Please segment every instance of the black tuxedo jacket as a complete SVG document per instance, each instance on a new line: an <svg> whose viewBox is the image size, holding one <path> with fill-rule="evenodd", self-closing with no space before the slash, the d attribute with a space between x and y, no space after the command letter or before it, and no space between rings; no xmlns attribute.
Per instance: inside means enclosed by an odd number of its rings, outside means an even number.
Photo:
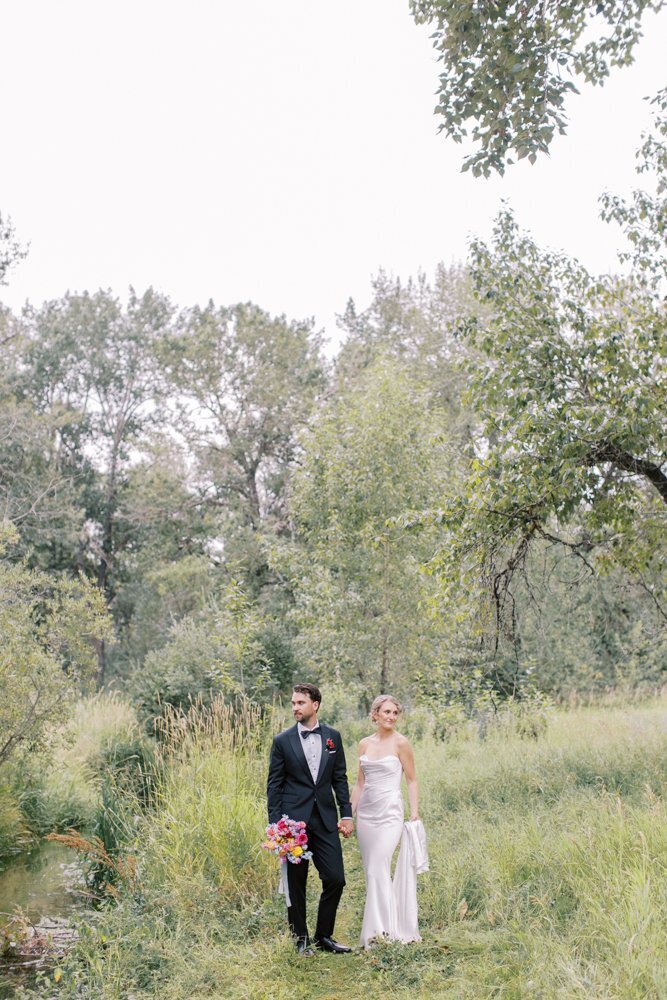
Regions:
<svg viewBox="0 0 667 1000"><path fill-rule="evenodd" d="M352 817L344 751L340 733L320 722L321 737L310 735L308 739L322 739L322 754L317 780L314 782L301 744L303 740L296 725L280 733L274 738L271 750L267 785L268 814L270 823L277 822L285 813L290 819L308 821L316 805L324 826L331 831L337 829L338 817L334 796L337 802L341 817Z"/></svg>

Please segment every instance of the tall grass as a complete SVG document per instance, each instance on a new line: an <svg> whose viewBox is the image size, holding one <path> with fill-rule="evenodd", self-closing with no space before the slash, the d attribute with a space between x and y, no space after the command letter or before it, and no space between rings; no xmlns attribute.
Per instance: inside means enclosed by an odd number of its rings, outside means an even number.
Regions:
<svg viewBox="0 0 667 1000"><path fill-rule="evenodd" d="M72 716L58 729L53 731L50 740L49 756L38 766L33 766L26 775L20 797L21 809L32 830L40 834L72 827L87 828L94 823L99 803L101 781L105 765L105 756L111 748L135 738L139 732L139 726L132 705L118 693L99 693L81 700L74 708Z"/></svg>
<svg viewBox="0 0 667 1000"><path fill-rule="evenodd" d="M37 758L19 757L7 761L0 772L0 858L8 857L30 848L37 838L55 830L63 830L71 827L90 828L95 822L100 800L100 787L107 764L107 758L114 748L137 738L140 731L134 710L129 702L117 693L103 693L81 700L74 708L72 715L50 733L46 748Z"/></svg>
<svg viewBox="0 0 667 1000"><path fill-rule="evenodd" d="M220 997L286 1000L296 995L331 1000L372 996L466 998L598 998L606 1000L657 1000L667 995L667 818L664 799L667 786L667 704L664 699L642 707L554 712L547 735L537 740L519 738L514 729L492 727L482 743L474 731L463 731L448 745L424 739L415 746L423 814L429 837L431 872L420 877L421 945L383 944L367 953L299 960L285 931L284 903L276 895L277 867L258 849L265 821L264 781L271 723L248 706L194 707L188 716L168 715L160 736L161 775L153 804L136 825L124 849L136 859L137 880L122 887L119 901L86 929L48 996L182 1000ZM354 943L359 933L363 903L363 877L356 843L344 843L348 884L339 913L337 937ZM310 913L314 914L317 880L311 877Z"/></svg>
<svg viewBox="0 0 667 1000"><path fill-rule="evenodd" d="M164 776L159 788L156 809L142 830L142 856L147 880L182 895L211 886L228 905L242 905L250 899L263 898L270 867L259 847L266 823L264 794L265 776L264 730L259 709L244 701L235 707L215 698L211 705L195 704L186 715L169 708L159 725L161 766Z"/></svg>
<svg viewBox="0 0 667 1000"><path fill-rule="evenodd" d="M25 820L18 803L18 797L9 784L3 784L3 775L0 770L0 863L29 846L30 836Z"/></svg>

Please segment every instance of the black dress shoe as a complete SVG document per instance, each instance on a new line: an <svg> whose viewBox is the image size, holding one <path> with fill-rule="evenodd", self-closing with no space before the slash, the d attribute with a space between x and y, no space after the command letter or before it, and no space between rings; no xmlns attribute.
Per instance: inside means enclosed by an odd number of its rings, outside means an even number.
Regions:
<svg viewBox="0 0 667 1000"><path fill-rule="evenodd" d="M308 938L297 938L296 947L298 954L307 957L314 957L315 953Z"/></svg>
<svg viewBox="0 0 667 1000"><path fill-rule="evenodd" d="M353 951L350 947L340 944L330 937L324 937L320 938L316 938L314 942L315 948L337 954L351 953Z"/></svg>

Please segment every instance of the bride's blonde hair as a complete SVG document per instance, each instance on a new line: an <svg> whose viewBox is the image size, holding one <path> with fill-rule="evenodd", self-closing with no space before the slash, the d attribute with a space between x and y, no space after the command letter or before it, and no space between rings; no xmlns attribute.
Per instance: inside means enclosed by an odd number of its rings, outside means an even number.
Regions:
<svg viewBox="0 0 667 1000"><path fill-rule="evenodd" d="M372 703L369 714L372 721L375 721L377 713L382 705L383 704L388 701L394 704L400 713L402 710L402 706L397 699L390 695L382 694L377 696Z"/></svg>

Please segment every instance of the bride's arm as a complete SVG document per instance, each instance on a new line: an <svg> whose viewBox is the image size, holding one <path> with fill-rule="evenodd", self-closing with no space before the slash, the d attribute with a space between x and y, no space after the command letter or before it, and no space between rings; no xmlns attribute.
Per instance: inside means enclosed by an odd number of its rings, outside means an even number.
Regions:
<svg viewBox="0 0 667 1000"><path fill-rule="evenodd" d="M358 770L358 774L356 783L352 790L351 795L352 817L356 816L356 812L358 803L364 783L364 775L360 764ZM364 741L360 743L359 749L360 755L363 751L363 745Z"/></svg>
<svg viewBox="0 0 667 1000"><path fill-rule="evenodd" d="M419 793L415 770L414 757L413 751L411 745L405 738L401 743L398 749L398 755L402 765L406 780L408 789L408 797L410 808L410 822L419 819L418 805Z"/></svg>

